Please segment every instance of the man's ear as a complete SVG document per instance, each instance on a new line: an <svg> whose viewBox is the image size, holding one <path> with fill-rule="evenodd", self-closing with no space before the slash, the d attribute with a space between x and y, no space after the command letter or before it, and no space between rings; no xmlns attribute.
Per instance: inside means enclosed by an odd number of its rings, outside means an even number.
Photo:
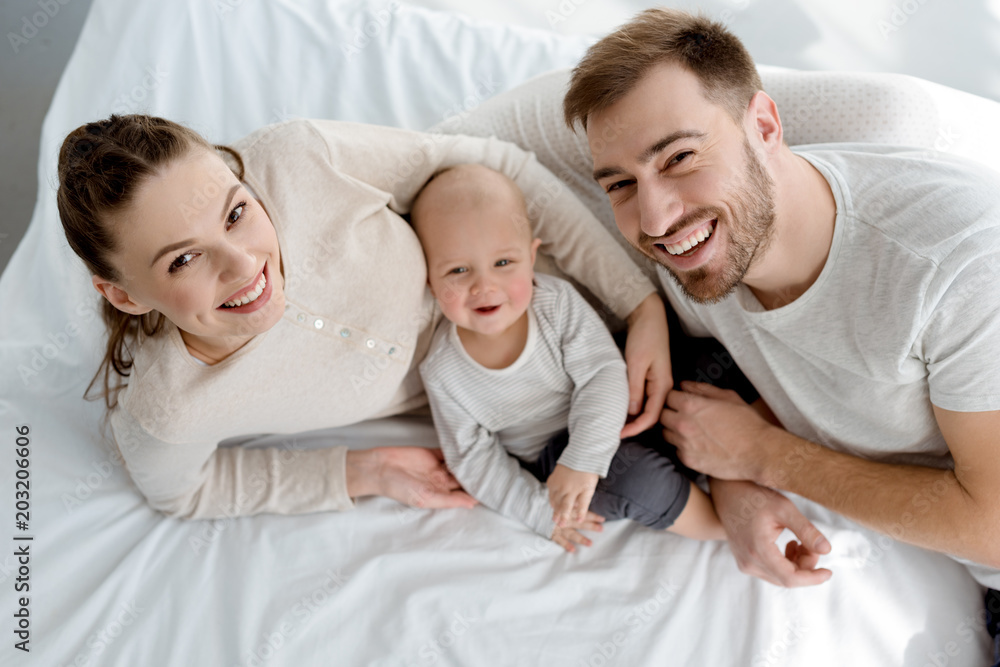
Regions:
<svg viewBox="0 0 1000 667"><path fill-rule="evenodd" d="M532 240L531 247L531 263L533 267L536 257L537 251L542 242L540 238L536 238Z"/></svg>
<svg viewBox="0 0 1000 667"><path fill-rule="evenodd" d="M758 91L751 100L747 111L748 133L752 133L759 139L765 152L771 154L775 153L783 144L783 129L776 104L764 91Z"/></svg>
<svg viewBox="0 0 1000 667"><path fill-rule="evenodd" d="M133 301L129 294L111 282L94 275L92 275L92 283L94 288L116 308L123 312L134 315L141 315L149 312L153 309Z"/></svg>

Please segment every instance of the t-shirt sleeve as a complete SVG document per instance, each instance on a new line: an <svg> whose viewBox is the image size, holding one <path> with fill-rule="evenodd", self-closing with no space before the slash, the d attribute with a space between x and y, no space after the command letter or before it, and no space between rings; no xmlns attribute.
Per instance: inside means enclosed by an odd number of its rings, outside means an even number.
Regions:
<svg viewBox="0 0 1000 667"><path fill-rule="evenodd" d="M1000 289L1000 247L989 254L980 253L972 260L962 261L962 269L951 271L947 265L955 262L943 262L939 270L953 275L944 286L930 289L942 295L933 308L920 337L923 358L927 366L931 403L947 410L969 412L1000 410Z"/></svg>
<svg viewBox="0 0 1000 667"><path fill-rule="evenodd" d="M620 443L620 432L626 421L629 394L626 365L610 334L595 312L571 286L566 285L559 297L555 321L562 324L561 348L564 368L574 383L568 421L569 441L558 462L571 469L606 476L609 465Z"/></svg>
<svg viewBox="0 0 1000 667"><path fill-rule="evenodd" d="M522 467L517 460L504 449L496 435L485 428L442 386L427 377L425 371L424 380L435 426L447 466L456 479L469 494L485 506L509 517L519 520L546 538L551 538L555 526L553 522L547 487Z"/></svg>
<svg viewBox="0 0 1000 667"><path fill-rule="evenodd" d="M513 144L493 138L421 133L394 128L334 121L310 121L329 150L329 159L335 169L362 183L387 193L389 208L400 214L408 213L417 194L430 177L444 168L467 163L478 163L500 172L511 178L524 194L535 237L542 239L541 251L554 259L561 270L580 281L620 318L626 318L656 288L595 217L556 177L537 161L534 155Z"/></svg>
<svg viewBox="0 0 1000 667"><path fill-rule="evenodd" d="M111 414L111 426L116 445L135 484L153 508L172 516L189 519L202 519L251 515L260 513L291 514L350 509L354 503L347 493L346 474L346 447L307 450L279 447L260 448L237 446L219 447L213 442L173 444L154 438L123 406L118 406Z"/></svg>

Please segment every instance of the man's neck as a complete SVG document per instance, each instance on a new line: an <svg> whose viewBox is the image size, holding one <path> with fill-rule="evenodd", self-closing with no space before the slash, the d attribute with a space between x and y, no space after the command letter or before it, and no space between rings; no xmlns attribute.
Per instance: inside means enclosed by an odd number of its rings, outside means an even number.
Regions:
<svg viewBox="0 0 1000 667"><path fill-rule="evenodd" d="M793 153L787 146L782 148L771 174L775 183L775 218L771 241L764 255L756 259L743 280L766 309L771 310L789 304L806 292L819 276L826 262L833 239L836 204L831 188L825 178L810 162Z"/></svg>

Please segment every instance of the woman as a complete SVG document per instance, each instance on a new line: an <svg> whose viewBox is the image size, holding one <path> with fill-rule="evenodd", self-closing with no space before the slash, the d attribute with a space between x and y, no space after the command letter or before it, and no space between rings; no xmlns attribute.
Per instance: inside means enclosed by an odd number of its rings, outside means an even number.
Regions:
<svg viewBox="0 0 1000 667"><path fill-rule="evenodd" d="M654 288L598 223L529 153L497 140L435 135L331 121L296 121L262 128L229 148L213 146L197 133L164 119L131 114L84 125L68 135L60 151L58 205L68 242L86 264L102 297L110 337L101 372L113 435L132 477L152 506L168 514L192 518L347 509L357 496L382 495L425 508L474 505L444 468L438 451L415 448L378 448L371 450L218 447L221 440L245 433L287 433L342 425L408 411L426 404L417 370L440 314L425 288L426 272L419 243L403 217L419 189L434 172L457 163L478 162L507 174L525 193L536 234L564 270L577 277L630 326L626 355L630 376L632 414L639 414L646 389L645 409L626 430L635 433L655 424L670 382L665 314Z"/></svg>

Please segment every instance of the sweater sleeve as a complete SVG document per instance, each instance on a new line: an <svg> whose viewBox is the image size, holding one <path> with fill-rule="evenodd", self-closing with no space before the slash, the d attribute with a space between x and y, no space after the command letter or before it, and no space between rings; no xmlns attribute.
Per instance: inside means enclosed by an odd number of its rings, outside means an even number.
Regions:
<svg viewBox="0 0 1000 667"><path fill-rule="evenodd" d="M554 528L547 488L531 474L520 466L519 462L502 447L497 436L482 426L441 386L425 378L425 385L438 437L448 468L466 491L483 505L504 515L521 521L546 538L551 538Z"/></svg>
<svg viewBox="0 0 1000 667"><path fill-rule="evenodd" d="M260 448L239 446L219 447L212 442L175 444L157 439L144 429L124 407L118 406L111 414L111 425L116 444L134 482L153 508L171 516L189 519L202 519L251 515L260 513L291 514L350 509L354 503L347 494L346 475L346 446L312 450L277 447Z"/></svg>
<svg viewBox="0 0 1000 667"><path fill-rule="evenodd" d="M523 192L535 235L542 240L541 251L554 259L561 270L578 280L619 317L625 319L655 288L647 277L586 207L550 172L529 153L513 144L492 138L420 133L396 128L321 120L309 121L328 149L330 162L335 169L358 181L388 194L390 208L400 214L408 213L415 197L429 178L443 168L468 163L479 163L507 175Z"/></svg>
<svg viewBox="0 0 1000 667"><path fill-rule="evenodd" d="M620 432L626 421L629 393L625 363L611 336L595 312L573 288L566 284L558 301L556 320L562 324L562 351L564 368L574 383L568 420L569 442L559 459L559 463L573 470L595 473L605 478L611 461L620 444Z"/></svg>

